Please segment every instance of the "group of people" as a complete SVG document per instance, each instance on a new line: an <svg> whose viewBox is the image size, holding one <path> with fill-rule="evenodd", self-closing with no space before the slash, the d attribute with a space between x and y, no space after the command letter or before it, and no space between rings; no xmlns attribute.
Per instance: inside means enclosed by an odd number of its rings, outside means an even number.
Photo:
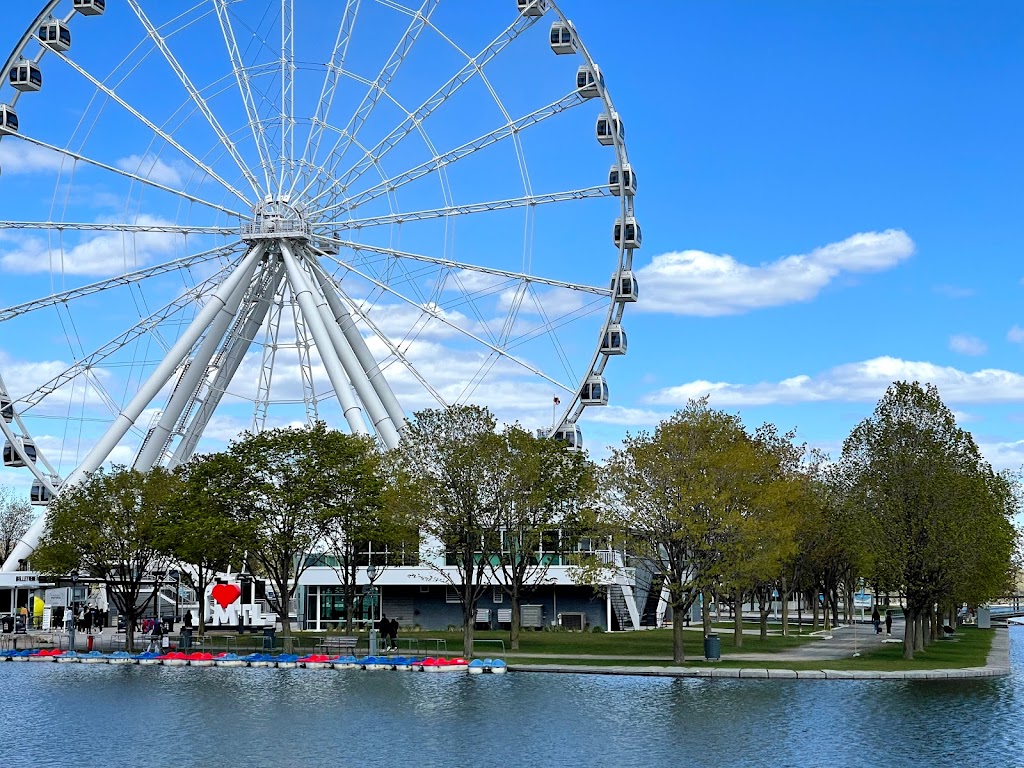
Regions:
<svg viewBox="0 0 1024 768"><path fill-rule="evenodd" d="M398 645L397 638L399 627L398 619L388 619L386 615L382 613L381 619L377 623L377 629L380 635L384 640L384 645L383 650L398 650Z"/></svg>
<svg viewBox="0 0 1024 768"><path fill-rule="evenodd" d="M881 634L881 627L882 619L877 605L873 607L871 619L876 634ZM892 635L893 614L892 610L886 610L884 622L885 624L885 632L887 636Z"/></svg>
<svg viewBox="0 0 1024 768"><path fill-rule="evenodd" d="M102 632L105 622L105 616L103 612L94 607L80 606L76 615L72 608L65 608L63 621L66 630L70 630L73 621L77 632L89 634Z"/></svg>

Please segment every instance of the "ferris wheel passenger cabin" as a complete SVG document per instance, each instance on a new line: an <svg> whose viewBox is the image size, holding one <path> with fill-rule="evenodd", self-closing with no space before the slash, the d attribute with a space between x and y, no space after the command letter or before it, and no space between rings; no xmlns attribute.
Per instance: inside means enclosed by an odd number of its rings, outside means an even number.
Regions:
<svg viewBox="0 0 1024 768"><path fill-rule="evenodd" d="M604 146L613 146L615 143L615 136L618 136L619 143L624 143L625 137L625 132L624 125L617 113L613 113L610 117L607 115L602 115L598 117L596 125L596 134L598 142Z"/></svg>
<svg viewBox="0 0 1024 768"><path fill-rule="evenodd" d="M577 44L575 35L573 30L571 24L561 21L557 21L552 24L550 31L550 42L553 52L558 55L573 54L577 52Z"/></svg>
<svg viewBox="0 0 1024 768"><path fill-rule="evenodd" d="M41 90L42 84L42 75L41 70L35 62L25 59L21 59L12 66L9 72L9 81L11 86L17 90L23 92L37 92Z"/></svg>
<svg viewBox="0 0 1024 768"><path fill-rule="evenodd" d="M576 82L577 88L581 96L588 99L600 96L601 89L604 89L604 78L596 64L592 69L587 64L578 68Z"/></svg>
<svg viewBox="0 0 1024 768"><path fill-rule="evenodd" d="M617 324L610 324L607 328L603 336L600 350L602 354L611 356L616 355L624 355L627 351L627 337L621 325Z"/></svg>
<svg viewBox="0 0 1024 768"><path fill-rule="evenodd" d="M0 136L5 135L13 135L17 133L19 128L19 124L17 114L12 106L5 104L0 104Z"/></svg>
<svg viewBox="0 0 1024 768"><path fill-rule="evenodd" d="M35 479L30 490L30 504L40 506L48 505L54 499L54 494L47 485L38 479ZM58 485L54 483L55 487Z"/></svg>
<svg viewBox="0 0 1024 768"><path fill-rule="evenodd" d="M612 288L614 292L616 302L633 303L638 300L638 284L633 272L629 270L624 270L612 277Z"/></svg>
<svg viewBox="0 0 1024 768"><path fill-rule="evenodd" d="M105 0L74 0L73 4L74 10L83 15L90 16L94 16L103 14L105 10Z"/></svg>
<svg viewBox="0 0 1024 768"><path fill-rule="evenodd" d="M635 195L637 191L637 182L635 173L633 172L630 163L623 166L616 165L611 167L609 174L609 190L612 195L619 196L624 193L630 195Z"/></svg>
<svg viewBox="0 0 1024 768"><path fill-rule="evenodd" d="M542 16L548 9L548 5L547 0L517 0L517 7L520 13L525 16L536 17Z"/></svg>
<svg viewBox="0 0 1024 768"><path fill-rule="evenodd" d="M14 413L13 402L7 395L0 395L0 418L2 418L4 422L9 423L13 422Z"/></svg>
<svg viewBox="0 0 1024 768"><path fill-rule="evenodd" d="M41 44L46 47L58 52L64 52L70 49L71 45L71 33L67 25L61 21L56 19L49 19L41 25L38 31L37 36Z"/></svg>
<svg viewBox="0 0 1024 768"><path fill-rule="evenodd" d="M565 443L570 450L582 450L583 446L583 439L581 430L576 424L571 422L564 424L557 429L551 437L555 440L559 442Z"/></svg>
<svg viewBox="0 0 1024 768"><path fill-rule="evenodd" d="M6 441L3 450L3 462L4 466L15 468L27 466L22 454L30 461L34 463L37 458L37 454L35 444L29 439L24 439L21 443L21 455L11 441Z"/></svg>
<svg viewBox="0 0 1024 768"><path fill-rule="evenodd" d="M606 406L609 401L609 391L604 377L600 375L592 375L586 381L581 391L581 402L586 405L591 406Z"/></svg>
<svg viewBox="0 0 1024 768"><path fill-rule="evenodd" d="M616 219L613 232L613 240L616 247L624 247L627 249L640 249L642 241L642 231L634 216L629 216L625 218L625 227L621 218Z"/></svg>

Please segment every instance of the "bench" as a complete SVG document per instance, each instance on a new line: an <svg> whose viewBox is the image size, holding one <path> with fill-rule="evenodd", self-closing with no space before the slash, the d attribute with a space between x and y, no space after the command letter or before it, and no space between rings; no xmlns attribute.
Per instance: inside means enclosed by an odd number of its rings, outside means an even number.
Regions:
<svg viewBox="0 0 1024 768"><path fill-rule="evenodd" d="M340 656L342 651L353 652L356 648L359 638L355 636L339 636L337 637L326 637L316 646L317 650L323 651L329 655L336 653Z"/></svg>

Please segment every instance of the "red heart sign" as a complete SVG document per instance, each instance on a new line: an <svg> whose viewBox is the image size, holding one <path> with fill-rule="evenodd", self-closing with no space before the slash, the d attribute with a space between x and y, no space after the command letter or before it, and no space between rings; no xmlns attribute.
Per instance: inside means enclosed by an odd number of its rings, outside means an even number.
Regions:
<svg viewBox="0 0 1024 768"><path fill-rule="evenodd" d="M234 584L216 584L211 591L211 595L216 602L224 609L225 609L239 598L241 593L238 586Z"/></svg>

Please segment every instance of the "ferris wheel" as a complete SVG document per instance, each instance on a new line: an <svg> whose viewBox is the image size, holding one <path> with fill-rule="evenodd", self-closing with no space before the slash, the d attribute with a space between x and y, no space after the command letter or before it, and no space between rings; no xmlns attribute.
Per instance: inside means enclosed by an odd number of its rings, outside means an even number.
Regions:
<svg viewBox="0 0 1024 768"><path fill-rule="evenodd" d="M578 449L584 445L579 422L586 408L608 405L607 363L627 350L622 313L638 296L631 255L642 244L633 204L638 184L626 151L624 127L600 69L571 22L553 0L505 0L477 3L430 0L348 0L331 4L288 0L208 0L173 4L131 0L47 0L12 47L0 87L0 187L5 202L0 232L0 409L4 465L32 472L31 502L45 505L66 485L112 460L142 469L185 462L206 438L226 440L240 431L322 419L395 446L408 412L469 402L488 405L502 421L520 421ZM43 514L3 567L12 571L37 545Z"/></svg>

